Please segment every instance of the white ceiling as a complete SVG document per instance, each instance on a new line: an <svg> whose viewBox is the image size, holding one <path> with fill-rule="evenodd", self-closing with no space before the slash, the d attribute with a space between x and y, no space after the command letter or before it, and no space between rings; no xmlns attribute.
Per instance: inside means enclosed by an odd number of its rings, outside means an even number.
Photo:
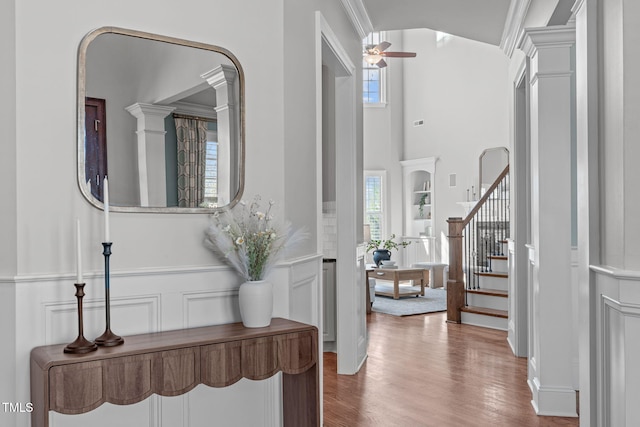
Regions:
<svg viewBox="0 0 640 427"><path fill-rule="evenodd" d="M511 0L362 0L372 24L374 30L396 30L416 28L427 28L495 45L500 45Z"/></svg>

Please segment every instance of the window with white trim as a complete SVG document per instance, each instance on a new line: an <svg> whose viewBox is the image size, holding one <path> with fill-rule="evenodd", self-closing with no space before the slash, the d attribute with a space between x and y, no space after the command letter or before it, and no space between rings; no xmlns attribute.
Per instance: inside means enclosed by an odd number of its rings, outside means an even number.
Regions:
<svg viewBox="0 0 640 427"><path fill-rule="evenodd" d="M370 106L375 105L384 105L386 102L386 68L380 68L374 64L370 64L363 60L363 103ZM372 45L377 45L382 41L383 33L379 32L373 32L363 39L363 51L365 51L367 46Z"/></svg>
<svg viewBox="0 0 640 427"><path fill-rule="evenodd" d="M204 192L204 201L207 206L218 206L218 151L217 132L208 129L207 136L205 158Z"/></svg>
<svg viewBox="0 0 640 427"><path fill-rule="evenodd" d="M364 224L370 224L371 239L381 239L385 234L385 214L386 216L385 201L386 197L385 192L385 184L386 171L365 171L364 184Z"/></svg>

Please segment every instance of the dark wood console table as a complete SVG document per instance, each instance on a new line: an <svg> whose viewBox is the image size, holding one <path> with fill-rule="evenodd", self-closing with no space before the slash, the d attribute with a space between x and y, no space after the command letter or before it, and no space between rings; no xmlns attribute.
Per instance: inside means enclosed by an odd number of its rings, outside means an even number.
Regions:
<svg viewBox="0 0 640 427"><path fill-rule="evenodd" d="M49 410L65 414L78 414L88 412L107 402L123 405L136 403L155 393L164 396L176 396L187 392L200 383L213 387L226 387L244 378L259 380L271 377L279 371L283 371L283 414L285 426L320 426L317 329L313 326L275 317L269 327L250 329L239 323L128 336L122 346L101 348L94 352L80 355L63 353L64 344L38 347L31 351L31 400L33 404L32 427L49 426Z"/></svg>

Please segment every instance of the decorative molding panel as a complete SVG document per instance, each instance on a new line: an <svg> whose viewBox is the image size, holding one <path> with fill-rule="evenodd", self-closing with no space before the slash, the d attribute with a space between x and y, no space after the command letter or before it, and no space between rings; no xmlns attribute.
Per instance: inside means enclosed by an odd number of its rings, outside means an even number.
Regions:
<svg viewBox="0 0 640 427"><path fill-rule="evenodd" d="M640 271L623 270L606 266L590 266L591 270L596 274L596 290L592 293L596 310L595 360L597 376L596 380L597 400L598 425L630 425L640 418L640 408L635 402L640 391L640 368L636 362L640 357L640 343L637 338L640 334Z"/></svg>
<svg viewBox="0 0 640 427"><path fill-rule="evenodd" d="M220 324L241 321L238 300L238 288L204 292L183 293L183 324L185 328L189 328L214 324Z"/></svg>
<svg viewBox="0 0 640 427"><path fill-rule="evenodd" d="M111 272L111 321L113 331L120 335L127 335L241 321L236 295L241 280L231 268L223 265L158 268ZM51 413L51 426L66 427L89 425L96 427L108 427L112 425L167 426L182 427L204 425L218 409L241 414L236 417L232 416L221 421L236 420L243 425L279 426L282 419L282 394L278 380L273 378L259 383L243 380L231 387L220 390L197 387L182 398L153 396L139 403L128 406L105 404L90 413L74 416ZM34 346L70 342L77 337L77 305L73 283L76 275L62 273L6 278L0 285L15 293L16 320L15 324L16 346L12 349L16 358L16 377L25 379L18 381L14 396L21 401L29 401L29 353ZM276 299L286 303L286 308L277 314L281 317L297 318L317 326L321 300L318 294L321 274L322 254L313 254L278 264L271 274ZM89 340L103 333L105 324L103 273L89 271L85 276L86 283L84 304L84 333ZM245 396L257 410L250 412L242 412L245 404Z"/></svg>
<svg viewBox="0 0 640 427"><path fill-rule="evenodd" d="M522 36L524 29L524 22L530 6L531 0L512 0L508 10L505 25L502 36L500 47L507 56L511 57Z"/></svg>
<svg viewBox="0 0 640 427"><path fill-rule="evenodd" d="M111 318L113 331L119 335L131 335L139 333L159 331L160 325L159 303L160 299L159 295L132 298L111 298ZM44 315L45 345L69 341L70 343L78 334L77 321L77 301L66 302L48 302L43 304ZM88 340L101 334L104 330L105 317L104 306L104 299L85 299L83 303L85 324L84 331Z"/></svg>
<svg viewBox="0 0 640 427"><path fill-rule="evenodd" d="M569 47L575 44L576 38L575 29L575 25L565 25L561 26L557 26L534 28L527 28L524 32L520 47L527 56L531 57L535 55L538 50L559 47Z"/></svg>
<svg viewBox="0 0 640 427"><path fill-rule="evenodd" d="M374 30L372 23L362 0L340 0L354 28L360 37L362 39L363 39Z"/></svg>

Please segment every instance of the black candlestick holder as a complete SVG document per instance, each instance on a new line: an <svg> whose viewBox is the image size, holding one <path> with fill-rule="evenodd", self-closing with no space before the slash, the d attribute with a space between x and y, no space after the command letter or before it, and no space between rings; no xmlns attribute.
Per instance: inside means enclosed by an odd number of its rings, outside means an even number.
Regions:
<svg viewBox="0 0 640 427"><path fill-rule="evenodd" d="M97 350L97 344L86 339L83 334L83 316L82 299L84 296L84 290L85 283L75 283L76 291L75 296L77 297L78 313L78 336L75 341L67 345L64 349L64 353L82 354Z"/></svg>
<svg viewBox="0 0 640 427"><path fill-rule="evenodd" d="M110 328L110 288L109 265L109 258L111 254L111 242L103 242L103 253L105 261L105 301L106 323L106 328L103 334L99 337L95 339L95 343L99 346L110 347L119 345L124 343L124 339L121 337L113 333Z"/></svg>

